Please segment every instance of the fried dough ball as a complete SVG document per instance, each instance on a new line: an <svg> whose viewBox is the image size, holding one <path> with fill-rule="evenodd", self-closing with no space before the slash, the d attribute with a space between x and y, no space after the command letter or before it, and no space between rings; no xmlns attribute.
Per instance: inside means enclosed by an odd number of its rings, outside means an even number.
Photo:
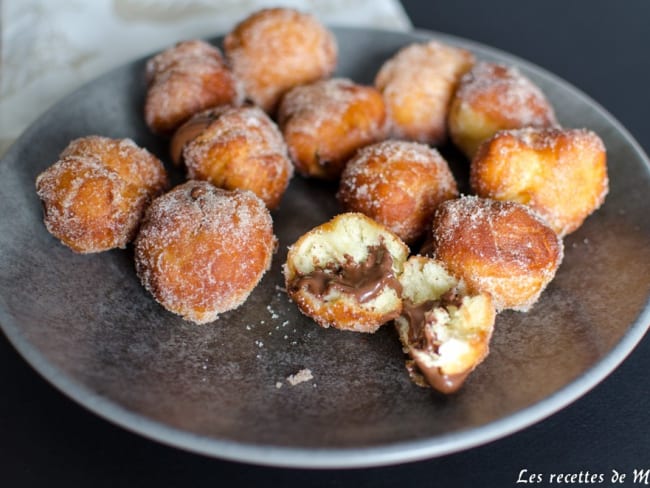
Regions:
<svg viewBox="0 0 650 488"><path fill-rule="evenodd" d="M458 196L456 183L447 163L437 151L425 145L413 142L390 140L364 147L349 161L342 175L337 197L346 211L362 212L387 227L409 245L424 235L430 227L435 209L441 202Z"/></svg>
<svg viewBox="0 0 650 488"><path fill-rule="evenodd" d="M157 55L148 61L146 67L146 77L148 88L145 104L145 120L151 131L157 134L170 134L194 114L202 110L219 105L239 105L243 99L243 88L228 68L219 49L203 41L193 40L181 42Z"/></svg>
<svg viewBox="0 0 650 488"><path fill-rule="evenodd" d="M557 125L553 108L537 86L515 68L492 63L480 62L463 76L450 106L448 124L452 141L471 159L474 155L480 143L494 135L497 131L505 129L516 129L530 126L541 127L549 127Z"/></svg>
<svg viewBox="0 0 650 488"><path fill-rule="evenodd" d="M286 8L261 9L237 25L233 31L227 35L224 41L224 51L230 62L235 75L242 80L248 98L267 112L273 114L282 95L291 88L327 77L334 71L337 60L337 45L334 35L328 30L313 16Z"/></svg>
<svg viewBox="0 0 650 488"><path fill-rule="evenodd" d="M125 247L135 236L143 214L150 201L168 186L167 176L161 162L145 149L139 148L131 139L114 139L98 136L89 136L72 141L62 153L59 160L39 175L36 180L36 190L43 204L45 225L49 232L74 251L80 253L90 253Z"/></svg>
<svg viewBox="0 0 650 488"><path fill-rule="evenodd" d="M172 140L172 153L174 160L178 161L182 149L183 160L186 166L188 178L206 180L218 187L231 190L237 188L251 191L263 200L269 209L277 207L293 173L293 166L288 157L286 145L278 128L260 108L251 106L243 107L222 107L199 113L179 128Z"/></svg>
<svg viewBox="0 0 650 488"><path fill-rule="evenodd" d="M510 200L529 205L546 220L556 233L563 236L577 229L591 213L602 204L608 191L606 152L602 140L593 132L582 129L563 130L550 128L526 128L521 130L501 131L481 145L471 165L470 177L472 189L479 195L499 200Z"/></svg>
<svg viewBox="0 0 650 488"><path fill-rule="evenodd" d="M401 285L398 279L409 251L407 246L395 235L365 215L357 213L344 213L304 234L290 247L284 270L287 291L302 313L312 318L321 326L360 332L373 332L386 322L398 316L401 311Z"/></svg>
<svg viewBox="0 0 650 488"><path fill-rule="evenodd" d="M338 78L318 82L294 88L284 96L278 112L278 120L289 149L289 154L297 169L302 175L325 179L333 180L339 177L347 161L358 148L385 139L387 132L387 117L384 103L380 93L373 87L359 85L347 79Z"/></svg>
<svg viewBox="0 0 650 488"><path fill-rule="evenodd" d="M437 208L433 223L433 257L443 262L450 272L464 279L471 291L489 293L497 310L510 309L526 311L535 303L543 290L553 278L563 258L563 242L543 219L528 207L515 202L490 200L468 195L459 199L446 201Z"/></svg>
<svg viewBox="0 0 650 488"><path fill-rule="evenodd" d="M469 51L449 46L433 40L425 43L411 44L403 48L383 64L375 79L375 86L382 92L392 124L391 136L436 145L444 142L447 137L447 118L450 102L461 76L471 68L474 63L474 57Z"/></svg>
<svg viewBox="0 0 650 488"><path fill-rule="evenodd" d="M448 273L442 263L422 256L412 256L405 264L400 280L402 285L403 311L394 321L405 351L412 358L406 364L413 380L422 386L430 386L443 393L453 393L461 387L467 377L488 354L496 313L490 296L485 293L470 294L464 282Z"/></svg>
<svg viewBox="0 0 650 488"><path fill-rule="evenodd" d="M135 257L136 271L143 285L163 307L189 321L201 324L215 320L220 313L236 308L244 302L269 268L276 244L271 217L263 202L251 192L241 190L229 191L217 188L205 181L188 181L155 200L148 209L140 231L135 241Z"/></svg>

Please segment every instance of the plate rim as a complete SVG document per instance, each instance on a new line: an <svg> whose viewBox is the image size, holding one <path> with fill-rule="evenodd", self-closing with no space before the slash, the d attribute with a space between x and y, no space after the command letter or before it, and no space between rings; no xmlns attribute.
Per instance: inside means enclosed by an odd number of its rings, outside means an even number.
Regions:
<svg viewBox="0 0 650 488"><path fill-rule="evenodd" d="M367 468L416 461L450 454L482 445L517 432L545 419L579 399L599 384L622 363L641 341L650 327L650 295L645 306L620 339L599 361L556 392L527 407L484 425L424 439L395 442L379 446L336 448L288 447L238 442L201 435L175 428L128 410L71 378L48 360L21 332L21 328L7 312L0 304L0 328L14 348L40 376L74 402L102 418L128 431L170 446L227 460L269 466L291 468ZM604 107L574 85L544 68L518 56L480 42L433 30L415 29L408 31L399 31L376 28L329 25L333 31L362 32L378 35L386 34L401 36L413 43L434 39L471 49L474 53L498 57L502 61L520 66L540 77L548 79L595 109L625 140L644 163L646 171L650 172L650 160L641 146L624 126ZM144 61L151 55L127 61L88 81L57 101L48 109L35 119L3 155L0 164L11 157L38 126L41 119L54 112L83 90L123 68ZM209 37L210 43L222 38L223 34Z"/></svg>

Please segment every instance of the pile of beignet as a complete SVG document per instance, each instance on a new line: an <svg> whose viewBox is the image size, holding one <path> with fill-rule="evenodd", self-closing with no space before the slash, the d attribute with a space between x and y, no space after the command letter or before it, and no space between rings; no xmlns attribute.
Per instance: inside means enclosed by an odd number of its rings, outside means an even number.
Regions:
<svg viewBox="0 0 650 488"><path fill-rule="evenodd" d="M291 246L283 269L287 293L301 311L321 326L369 333L392 321L409 359L406 366L415 382L448 393L456 391L471 371L487 356L497 313L507 309L527 311L553 278L563 258L563 237L578 228L603 202L608 190L605 148L597 134L585 129L562 129L544 93L516 68L477 60L470 51L433 41L406 45L381 65L372 87L344 78L330 78L337 64L336 36L310 15L283 7L254 12L224 38L223 51L200 39L181 42L147 61L144 118L151 132L170 139L170 161L185 169L188 181L168 191L169 181L162 162L130 140L91 136L72 141L55 163L35 180L48 231L76 252L98 252L134 243L136 271L146 289L166 309L196 323L208 322L242 304L270 267L277 243L270 210L277 209L294 173L317 180L337 181L341 214L305 233ZM461 195L449 165L436 148L450 140L470 159L470 186L474 195Z"/></svg>

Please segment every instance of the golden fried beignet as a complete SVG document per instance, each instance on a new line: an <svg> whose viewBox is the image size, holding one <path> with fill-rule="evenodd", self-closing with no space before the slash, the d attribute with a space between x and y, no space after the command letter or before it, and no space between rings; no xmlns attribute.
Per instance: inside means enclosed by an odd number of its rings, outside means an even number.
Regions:
<svg viewBox="0 0 650 488"><path fill-rule="evenodd" d="M422 256L412 256L405 264L400 280L402 286L403 311L394 321L404 348L411 358L406 364L413 380L422 386L430 386L444 393L453 393L461 387L467 377L488 354L496 313L490 296L486 293L470 294L463 280L459 280L447 272L442 263Z"/></svg>
<svg viewBox="0 0 650 488"><path fill-rule="evenodd" d="M267 112L273 114L282 95L291 88L327 77L334 71L337 59L337 45L334 35L328 30L313 16L286 8L272 8L258 11L239 23L232 32L227 35L224 41L224 50L235 74L244 84L247 97Z"/></svg>
<svg viewBox="0 0 650 488"><path fill-rule="evenodd" d="M135 236L143 214L150 201L167 187L168 183L166 174L161 162L145 149L140 148L130 139L112 139L96 135L73 140L60 156L60 160L40 174L36 180L37 192L43 203L45 225L50 233L71 249L80 253L99 252L114 248L124 248Z"/></svg>
<svg viewBox="0 0 650 488"><path fill-rule="evenodd" d="M608 191L608 181L605 146L594 132L576 129L564 130L549 128L526 128L521 130L501 131L482 144L472 162L470 176L472 189L479 195L499 200L510 200L529 205L542 216L559 235L563 236L577 229L591 213L601 205Z"/></svg>
<svg viewBox="0 0 650 488"><path fill-rule="evenodd" d="M466 196L459 199L446 201L437 208L433 223L432 256L443 262L450 272L464 279L470 290L489 293L497 310L508 309L527 311L537 300L543 290L553 278L563 258L563 242L546 222L528 207L515 202L490 200L472 196Z"/></svg>
<svg viewBox="0 0 650 488"><path fill-rule="evenodd" d="M187 169L188 178L206 180L218 187L231 190L239 188L251 191L263 200L269 209L277 207L293 173L293 166L288 158L287 149L279 129L260 108L251 106L243 107L223 107L199 113L179 128L172 140L172 151L176 160L182 148L183 160Z"/></svg>
<svg viewBox="0 0 650 488"><path fill-rule="evenodd" d="M441 202L458 196L456 183L447 163L437 151L425 145L413 142L390 140L364 147L348 162L341 178L340 187L337 196L345 210L364 213L392 231L409 245L424 235L430 227L435 209Z"/></svg>
<svg viewBox="0 0 650 488"><path fill-rule="evenodd" d="M140 231L135 241L135 260L137 273L144 286L164 308L194 323L205 323L215 320L220 313L236 308L244 302L270 266L276 242L273 232L271 216L261 200L251 192L239 190L229 191L217 188L205 181L188 181L155 200L148 209Z"/></svg>
<svg viewBox="0 0 650 488"><path fill-rule="evenodd" d="M449 46L433 40L425 43L411 44L403 48L383 64L375 79L375 86L382 92L391 122L391 136L436 145L444 142L447 137L447 118L450 102L461 76L471 68L474 63L474 57L469 51Z"/></svg>
<svg viewBox="0 0 650 488"><path fill-rule="evenodd" d="M450 106L448 123L451 140L471 159L474 155L480 143L489 138L499 130L521 128L530 126L541 127L557 126L553 108L537 86L515 68L487 62L479 62L462 77Z"/></svg>
<svg viewBox="0 0 650 488"><path fill-rule="evenodd" d="M148 85L144 111L146 123L153 132L159 134L170 134L194 114L202 110L220 105L239 105L243 99L243 89L227 66L219 49L201 40L193 40L179 43L149 60L146 67L146 77Z"/></svg>
<svg viewBox="0 0 650 488"><path fill-rule="evenodd" d="M396 317L401 311L401 285L398 278L408 254L408 248L396 235L363 214L355 213L345 213L311 230L298 239L289 249L284 273L288 295L295 302L302 313L312 318L321 326L360 332L373 332L386 322Z"/></svg>
<svg viewBox="0 0 650 488"><path fill-rule="evenodd" d="M297 87L293 89L284 96L278 111L278 121L288 147L290 156L298 172L306 176L333 180L339 177L347 161L358 148L385 139L387 132L387 117L384 103L381 94L373 87L359 85L347 79L336 78Z"/></svg>

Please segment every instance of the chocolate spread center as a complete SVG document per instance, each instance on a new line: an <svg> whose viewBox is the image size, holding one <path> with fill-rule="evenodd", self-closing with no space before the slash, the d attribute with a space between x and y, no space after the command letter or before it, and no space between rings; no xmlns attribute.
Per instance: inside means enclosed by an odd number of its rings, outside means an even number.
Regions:
<svg viewBox="0 0 650 488"><path fill-rule="evenodd" d="M412 376L423 378L433 388L445 394L450 394L458 391L470 373L470 370L460 373L451 375L447 375L441 372L440 368L436 367L427 367L417 360L413 360L415 364L407 365L407 368ZM423 384L420 386L427 386Z"/></svg>
<svg viewBox="0 0 650 488"><path fill-rule="evenodd" d="M433 309L441 305L439 300L428 300L416 305L410 299L403 299L403 306L402 315L406 318L409 324L408 333L408 340L410 345L417 349L427 349L431 352L437 352L437 347L434 347L435 343L435 338L430 327L424 326L434 320Z"/></svg>
<svg viewBox="0 0 650 488"><path fill-rule="evenodd" d="M291 286L293 290L305 288L312 294L320 298L335 290L354 296L359 303L365 303L374 299L379 296L385 287L390 287L400 294L402 287L392 268L393 260L391 255L384 245L380 245L368 247L368 255L365 261L358 263L349 255L344 255L345 261L337 267L335 263L329 265L324 269L317 269L307 275L296 277Z"/></svg>
<svg viewBox="0 0 650 488"><path fill-rule="evenodd" d="M412 348L424 351L429 354L438 354L440 343L435 334L432 327L427 326L435 321L434 309L438 307L461 306L462 298L453 288L436 300L428 300L416 305L410 300L404 298L402 316L409 322L408 335L408 342ZM451 375L443 373L440 367L430 367L414 356L412 356L419 371L433 388L446 394L455 392L460 388L469 374L470 370Z"/></svg>
<svg viewBox="0 0 650 488"><path fill-rule="evenodd" d="M433 335L431 327L425 327L426 324L431 323L435 320L435 315L432 311L436 308L442 307L446 308L450 306L460 307L462 303L462 297L455 288L451 288L436 300L428 300L416 305L410 300L405 298L403 301L403 309L402 314L407 320L409 324L408 336L410 345L418 349L425 349L429 352L437 353L437 340Z"/></svg>
<svg viewBox="0 0 650 488"><path fill-rule="evenodd" d="M173 163L177 165L181 163L182 152L185 145L193 140L201 134L217 117L212 112L204 114L198 115L192 118L184 124L176 131L171 140L170 147L170 152Z"/></svg>

